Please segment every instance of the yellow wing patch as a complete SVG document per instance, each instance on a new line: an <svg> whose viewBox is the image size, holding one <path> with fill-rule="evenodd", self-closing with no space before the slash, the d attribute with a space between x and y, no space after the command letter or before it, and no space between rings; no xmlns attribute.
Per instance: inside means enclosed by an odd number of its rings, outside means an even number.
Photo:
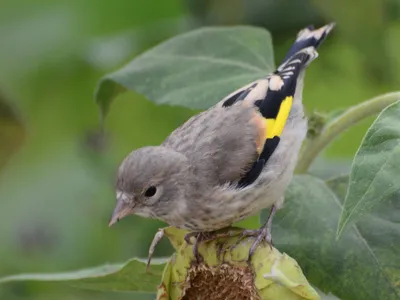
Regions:
<svg viewBox="0 0 400 300"><path fill-rule="evenodd" d="M273 134L274 130L273 129L275 125L275 121L277 120L273 119L265 119L266 121L266 137L267 139L272 138L273 138L274 135Z"/></svg>
<svg viewBox="0 0 400 300"><path fill-rule="evenodd" d="M279 137L281 135L289 115L293 100L293 96L287 96L282 102L277 116L276 119L265 119L266 121L266 138L269 139L275 137L273 136L277 136Z"/></svg>

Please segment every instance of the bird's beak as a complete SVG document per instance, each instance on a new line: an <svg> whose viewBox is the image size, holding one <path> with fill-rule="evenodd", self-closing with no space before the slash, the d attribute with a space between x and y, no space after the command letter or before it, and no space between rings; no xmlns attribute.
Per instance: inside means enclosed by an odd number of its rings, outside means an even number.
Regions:
<svg viewBox="0 0 400 300"><path fill-rule="evenodd" d="M118 194L121 194L117 196L117 204L113 212L108 226L110 227L121 219L131 214L133 209L132 204L129 203L123 198L127 196L126 195L121 193Z"/></svg>

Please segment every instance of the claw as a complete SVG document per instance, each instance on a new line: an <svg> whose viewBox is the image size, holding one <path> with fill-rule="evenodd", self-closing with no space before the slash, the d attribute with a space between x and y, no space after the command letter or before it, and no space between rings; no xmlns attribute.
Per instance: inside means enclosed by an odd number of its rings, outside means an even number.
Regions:
<svg viewBox="0 0 400 300"><path fill-rule="evenodd" d="M199 252L198 249L200 243L210 241L221 238L230 237L236 234L237 234L237 228L232 228L232 230L228 230L228 231L223 230L222 232L218 231L208 232L192 232L185 235L184 239L188 245L193 245L193 254L197 261L197 263L201 263L203 260L203 258ZM190 239L195 236L196 240L193 244Z"/></svg>
<svg viewBox="0 0 400 300"><path fill-rule="evenodd" d="M272 248L273 244L272 243L272 236L271 234L272 220L277 210L277 208L274 204L271 208L271 210L266 223L259 229L252 232L252 235L256 237L256 238L251 247L250 246L248 261L249 263L255 251L261 242L264 241Z"/></svg>
<svg viewBox="0 0 400 300"><path fill-rule="evenodd" d="M196 259L197 263L199 264L204 261L203 257L201 255L198 250L199 245L202 240L203 242L203 233L199 233L197 236L195 243L193 245L193 254Z"/></svg>
<svg viewBox="0 0 400 300"><path fill-rule="evenodd" d="M203 235L205 235L201 232L193 232L186 234L184 237L184 239L188 245L193 245L193 254L197 261L197 263L199 263L203 261L203 259L198 250L199 243L203 240ZM191 238L194 237L196 239L194 243L191 242Z"/></svg>
<svg viewBox="0 0 400 300"><path fill-rule="evenodd" d="M245 238L249 236L249 235L245 234L250 231L252 230L244 230L240 235L238 238L238 239L235 243L230 246L229 246L227 250L230 252L230 256L232 257L232 252Z"/></svg>
<svg viewBox="0 0 400 300"><path fill-rule="evenodd" d="M250 262L251 259L255 251L261 242L265 241L270 247L272 250L272 238L270 232L270 231L267 227L263 227L258 230L256 230L254 235L256 238L251 247L250 246L248 261Z"/></svg>
<svg viewBox="0 0 400 300"><path fill-rule="evenodd" d="M192 233L187 233L184 237L185 242L190 245L193 245L192 241L191 243L191 238L193 237L197 238L198 232L190 232Z"/></svg>
<svg viewBox="0 0 400 300"><path fill-rule="evenodd" d="M272 223L273 216L274 216L277 210L276 206L272 206L271 209L269 216L266 223L260 228L259 229L251 230L244 230L241 235L241 236L236 243L229 247L229 251L231 252L244 238L249 237L255 237L255 240L249 250L248 261L249 264L253 255L255 251L261 242L265 241L271 248L273 247L271 231Z"/></svg>
<svg viewBox="0 0 400 300"><path fill-rule="evenodd" d="M148 259L146 267L146 273L148 272L153 254L154 254L155 248L161 239L163 238L164 234L164 229L159 229L155 235L151 244L149 248Z"/></svg>

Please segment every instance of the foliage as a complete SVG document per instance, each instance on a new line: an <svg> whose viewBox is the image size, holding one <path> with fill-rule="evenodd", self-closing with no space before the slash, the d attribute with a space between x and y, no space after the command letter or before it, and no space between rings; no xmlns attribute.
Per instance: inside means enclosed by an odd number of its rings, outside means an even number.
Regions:
<svg viewBox="0 0 400 300"><path fill-rule="evenodd" d="M10 276L0 279L0 283L20 281L36 281L59 282L70 285L74 287L96 290L107 291L130 291L152 293L156 288L160 280L165 261L160 259L158 263L153 262L152 268L146 273L146 263L138 259L133 258L124 264L105 265L98 267L63 273L33 274L29 274Z"/></svg>
<svg viewBox="0 0 400 300"><path fill-rule="evenodd" d="M104 77L100 82L96 95L96 100L105 115L112 100L125 89L134 90L144 95L149 99L160 104L180 105L192 108L208 108L236 88L261 77L267 72L271 72L274 67L271 38L269 33L265 30L248 27L241 27L231 28L208 28L196 30L171 39L135 58L132 62L121 69Z"/></svg>
<svg viewBox="0 0 400 300"><path fill-rule="evenodd" d="M345 198L344 207L339 223L338 231L339 235L344 228L370 211L382 201L387 201L394 194L400 190L399 180L400 168L400 130L399 126L400 114L400 101L384 109L372 125L368 131L354 159L350 176L350 182L347 194Z"/></svg>
<svg viewBox="0 0 400 300"><path fill-rule="evenodd" d="M296 258L310 282L324 292L331 292L342 299L358 299L361 294L363 299L400 299L399 278L400 263L398 254L399 222L395 214L399 207L393 194L398 190L397 185L399 174L395 172L396 162L397 136L399 103L394 103L383 112L369 130L353 162L350 184L345 198L342 192L337 192L337 187L331 180L327 185L319 179L302 175L295 178L288 191L286 208L280 211L274 229L276 246ZM153 102L185 106L189 108L203 108L213 104L223 95L249 81L271 71L273 64L272 47L268 33L260 29L248 27L231 28L212 28L194 31L177 37L138 57L125 67L103 78L100 83L96 100L105 112L123 85L124 90L132 90L143 94ZM86 280L91 281L103 278L89 287L101 290L116 290L110 283L116 279L101 271L93 280L93 274ZM49 277L19 275L3 278L3 282L22 280L49 279ZM189 55L187 68L170 54ZM137 269L127 273L132 279L144 265L139 261L133 260ZM86 282L81 273L70 273L68 279ZM319 131L321 138L329 130L330 122ZM156 278L149 278L153 284L160 281L160 272ZM150 291L145 287L139 286L135 291ZM226 40L227 30L234 38ZM342 237L336 239L337 226ZM381 96L380 100L386 103L387 98ZM396 93L391 102L399 99ZM256 63L260 58L265 64ZM343 177L344 186L349 182ZM210 102L204 101L205 94ZM341 113L336 118L340 121ZM369 187L366 194L365 186Z"/></svg>
<svg viewBox="0 0 400 300"><path fill-rule="evenodd" d="M341 299L398 299L398 288L397 284L400 274L399 268L400 264L396 249L399 247L400 229L395 220L390 220L384 214L371 216L365 221L349 227L337 241L336 237L336 228L340 214L343 209L343 194L340 194L340 190L347 190L348 177L341 177L343 186L332 180L327 184L320 179L306 175L298 175L293 180L287 192L285 206L278 214L273 227L275 245L279 249L296 258L310 282L326 293L330 292L336 295ZM396 210L396 205L394 201L385 207Z"/></svg>

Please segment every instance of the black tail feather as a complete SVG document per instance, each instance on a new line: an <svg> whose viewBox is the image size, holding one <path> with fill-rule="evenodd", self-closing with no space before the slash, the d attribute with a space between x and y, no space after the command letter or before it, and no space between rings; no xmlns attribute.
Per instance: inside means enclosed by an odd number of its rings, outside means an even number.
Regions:
<svg viewBox="0 0 400 300"><path fill-rule="evenodd" d="M284 63L296 53L304 49L312 46L316 49L318 48L335 25L336 24L332 23L315 30L313 24L307 27L300 31L298 35L296 40L290 48L282 62L282 64Z"/></svg>

